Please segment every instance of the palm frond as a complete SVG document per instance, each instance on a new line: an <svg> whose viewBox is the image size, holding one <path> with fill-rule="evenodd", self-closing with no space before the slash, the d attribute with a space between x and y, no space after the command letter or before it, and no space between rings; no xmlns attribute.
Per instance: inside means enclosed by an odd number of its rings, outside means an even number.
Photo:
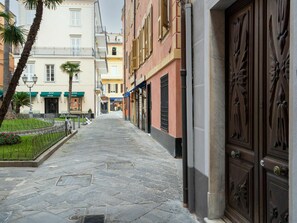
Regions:
<svg viewBox="0 0 297 223"><path fill-rule="evenodd" d="M13 24L9 24L3 27L0 27L0 37L3 42L8 43L15 45L15 46L24 44L25 42L25 38L27 31L21 26L16 26Z"/></svg>
<svg viewBox="0 0 297 223"><path fill-rule="evenodd" d="M4 20L8 21L12 18L11 17L9 13L1 12L0 13L0 17L4 18Z"/></svg>
<svg viewBox="0 0 297 223"><path fill-rule="evenodd" d="M44 3L45 7L49 8L50 9L56 9L57 6L61 4L64 0L45 0Z"/></svg>

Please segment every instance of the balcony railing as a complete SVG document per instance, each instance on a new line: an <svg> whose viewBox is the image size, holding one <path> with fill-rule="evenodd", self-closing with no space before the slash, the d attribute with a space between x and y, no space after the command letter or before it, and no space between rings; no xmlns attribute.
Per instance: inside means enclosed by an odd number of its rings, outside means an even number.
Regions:
<svg viewBox="0 0 297 223"><path fill-rule="evenodd" d="M30 53L32 55L36 55L43 56L41 55L48 56L62 56L87 57L91 57L102 58L106 57L106 54L98 52L97 52L92 48L69 48L49 47L33 47ZM19 55L22 53L23 49L24 48L15 48L14 51L14 55Z"/></svg>
<svg viewBox="0 0 297 223"><path fill-rule="evenodd" d="M97 34L101 34L106 33L106 27L104 26L96 26L95 29L95 33Z"/></svg>

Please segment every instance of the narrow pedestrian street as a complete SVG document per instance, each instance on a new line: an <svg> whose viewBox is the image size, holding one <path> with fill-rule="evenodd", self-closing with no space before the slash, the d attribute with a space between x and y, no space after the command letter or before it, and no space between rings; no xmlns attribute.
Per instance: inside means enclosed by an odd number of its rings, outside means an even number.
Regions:
<svg viewBox="0 0 297 223"><path fill-rule="evenodd" d="M182 198L181 161L173 158L164 148L157 143L147 134L134 127L131 123L123 120L119 112L101 116L87 126L83 126L76 135L65 144L38 168L0 168L0 222L11 223L35 223L108 222L137 222L141 223L152 222L188 223L195 222L194 218L182 205ZM105 218L105 221L91 221L96 218L101 219Z"/></svg>

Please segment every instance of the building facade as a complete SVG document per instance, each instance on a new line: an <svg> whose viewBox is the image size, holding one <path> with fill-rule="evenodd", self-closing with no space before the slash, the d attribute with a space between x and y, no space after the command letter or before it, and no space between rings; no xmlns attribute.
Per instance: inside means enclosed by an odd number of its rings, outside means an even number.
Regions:
<svg viewBox="0 0 297 223"><path fill-rule="evenodd" d="M181 127L180 64L180 8L176 1L163 0L159 1L145 0L126 0L125 3L122 16L124 31L124 50L125 58L124 67L125 85L124 114L125 118L141 129L150 133L158 141L167 148L170 153L176 157L181 155Z"/></svg>
<svg viewBox="0 0 297 223"><path fill-rule="evenodd" d="M107 113L111 111L122 111L123 105L123 46L123 37L121 33L107 33L107 42L108 52L107 56L108 72L107 74L102 74L103 93L101 107L101 113Z"/></svg>
<svg viewBox="0 0 297 223"><path fill-rule="evenodd" d="M3 80L4 66L3 68L4 62L4 44L2 40L0 42L0 97L2 97L3 93ZM11 74L14 72L14 58L12 53L10 53L9 66L9 70ZM5 7L1 2L0 4L0 12L4 12L5 11ZM3 26L4 26L4 18L2 17L0 17L0 25ZM12 12L11 14L12 16L12 20L15 21L15 16Z"/></svg>
<svg viewBox="0 0 297 223"><path fill-rule="evenodd" d="M71 107L71 113L76 114L84 114L91 110L96 115L100 115L102 89L101 80L101 74L107 72L106 54L107 50L106 41L106 34L102 25L99 2L92 0L84 0L80 1L66 0L55 10L51 10L45 9L42 23L23 74L30 79L35 73L38 78L36 85L32 88L33 106L33 112L37 113L46 114L50 113L56 115L67 113L68 79L68 75L61 70L60 65L69 61L75 63L79 63L81 72L74 75L73 80ZM35 11L26 9L24 5L19 3L19 24L29 29L35 15ZM28 88L21 80L16 91L28 91ZM15 49L15 62L18 62L22 49ZM28 112L23 110L22 112Z"/></svg>
<svg viewBox="0 0 297 223"><path fill-rule="evenodd" d="M295 136L297 132L296 117L297 98L296 89L297 79L295 74L297 69L296 51L297 33L296 17L294 13L297 8L297 2L292 0L205 0L201 1L191 0L186 5L187 75L187 107L188 187L189 209L206 222L292 222L297 222L297 176L296 172L297 140Z"/></svg>

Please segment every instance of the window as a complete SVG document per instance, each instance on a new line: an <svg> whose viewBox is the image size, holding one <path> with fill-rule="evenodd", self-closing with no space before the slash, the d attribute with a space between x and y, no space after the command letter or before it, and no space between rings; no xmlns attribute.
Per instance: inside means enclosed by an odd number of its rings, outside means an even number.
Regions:
<svg viewBox="0 0 297 223"><path fill-rule="evenodd" d="M75 57L75 55L79 55L80 53L81 41L81 37L79 36L72 36L70 37L71 39L71 45L72 53Z"/></svg>
<svg viewBox="0 0 297 223"><path fill-rule="evenodd" d="M116 47L112 47L112 55L117 55L117 48Z"/></svg>
<svg viewBox="0 0 297 223"><path fill-rule="evenodd" d="M161 129L168 131L168 74L164 75L166 76L161 77L160 82L161 80Z"/></svg>
<svg viewBox="0 0 297 223"><path fill-rule="evenodd" d="M73 82L79 82L79 74L74 74L73 77Z"/></svg>
<svg viewBox="0 0 297 223"><path fill-rule="evenodd" d="M26 66L26 68L24 72L24 76L25 74L28 78L28 81L33 81L33 79L32 79L34 75L35 71L35 64L33 63L28 63Z"/></svg>
<svg viewBox="0 0 297 223"><path fill-rule="evenodd" d="M54 65L46 65L46 82L54 82L55 80L54 69Z"/></svg>
<svg viewBox="0 0 297 223"><path fill-rule="evenodd" d="M160 40L164 38L168 32L169 30L169 12L170 0L159 0L159 7L158 24L159 38Z"/></svg>
<svg viewBox="0 0 297 223"><path fill-rule="evenodd" d="M70 25L73 26L80 26L81 24L81 10L79 9L70 9Z"/></svg>
<svg viewBox="0 0 297 223"><path fill-rule="evenodd" d="M117 84L110 84L110 93L117 93Z"/></svg>

